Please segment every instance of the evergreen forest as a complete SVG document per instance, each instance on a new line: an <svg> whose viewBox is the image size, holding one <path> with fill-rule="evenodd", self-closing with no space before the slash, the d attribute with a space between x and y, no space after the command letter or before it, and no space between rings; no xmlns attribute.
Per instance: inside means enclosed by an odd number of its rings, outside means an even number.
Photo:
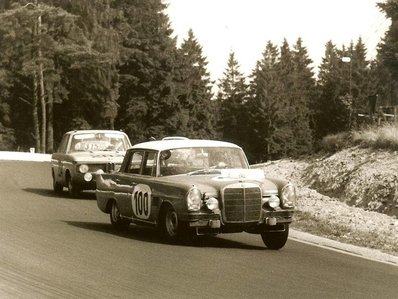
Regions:
<svg viewBox="0 0 398 299"><path fill-rule="evenodd" d="M217 82L212 81L207 66L207 59L193 31L189 31L183 41L178 46L166 12L166 3L161 0L0 0L0 150L25 151L33 147L37 153L51 153L55 151L63 134L67 131L81 129L113 129L126 131L133 143L175 135L196 138L216 139L234 142L242 146L252 163L307 154L317 150L319 142L326 136L347 131L372 122L372 118L358 117L375 113L375 106L398 106L398 0L389 0L378 3L376 9L380 9L392 22L379 44L377 57L371 61L367 60L367 47L361 38L341 47L327 41L322 62L315 73L303 39L299 37L293 45L285 39L279 45L268 41L260 59L248 77L243 74L233 51L229 55L223 75Z"/></svg>

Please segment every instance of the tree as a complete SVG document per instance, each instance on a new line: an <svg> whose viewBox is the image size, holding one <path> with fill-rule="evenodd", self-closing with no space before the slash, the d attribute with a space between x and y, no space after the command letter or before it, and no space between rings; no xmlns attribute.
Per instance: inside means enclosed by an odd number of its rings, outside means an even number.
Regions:
<svg viewBox="0 0 398 299"><path fill-rule="evenodd" d="M89 129L93 128L114 129L118 107L119 89L120 84L117 66L120 61L120 36L114 25L120 20L120 11L112 6L113 0L104 0L83 1L75 0L65 1L59 0L47 0L52 4L60 7L77 16L76 23L78 31L70 32L69 37L73 41L81 40L79 44L68 42L69 47L64 47L57 58L57 65L62 75L61 85L57 86L63 88L64 101L60 101L55 110L59 133L57 137L59 141L64 131L75 129Z"/></svg>
<svg viewBox="0 0 398 299"><path fill-rule="evenodd" d="M179 117L180 123L177 133L183 135L190 137L201 138L211 138L215 136L214 120L215 110L214 103L212 100L211 82L209 74L206 68L208 63L202 53L202 49L195 37L192 30L189 30L187 39L183 41L178 51L175 82L176 86L176 93L180 106Z"/></svg>
<svg viewBox="0 0 398 299"><path fill-rule="evenodd" d="M298 155L308 153L311 151L313 143L313 134L312 130L314 126L313 119L313 111L315 103L315 99L316 95L314 74L310 65L312 61L308 56L307 49L302 44L301 38L299 38L296 43L292 52L293 68L293 87L292 116L291 114L294 140L295 145L293 151L293 155Z"/></svg>
<svg viewBox="0 0 398 299"><path fill-rule="evenodd" d="M245 82L245 78L241 72L240 67L235 57L234 52L230 52L226 69L219 83L219 91L217 96L218 116L219 114L218 124L218 128L221 139L241 144L246 143L246 125L247 125L244 108L244 105L247 99L248 86Z"/></svg>
<svg viewBox="0 0 398 299"><path fill-rule="evenodd" d="M345 70L342 60L342 54L339 54L334 44L330 41L326 44L325 51L325 55L320 66L317 84L319 91L319 97L316 116L316 139L320 139L329 134L333 134L347 130L349 127L348 123L350 106L351 106L348 88L349 84L349 71ZM343 56L347 54L343 48ZM346 75L344 77L344 70Z"/></svg>
<svg viewBox="0 0 398 299"><path fill-rule="evenodd" d="M251 162L259 162L266 161L271 158L271 145L272 147L271 137L275 130L275 124L278 111L278 104L277 100L280 89L277 72L277 66L279 62L279 52L278 47L272 44L272 42L268 41L261 60L257 62L256 66L251 75L250 80L250 88L248 101L246 105L248 113L248 127L252 129L247 131L248 140L252 140L248 145L248 157Z"/></svg>
<svg viewBox="0 0 398 299"><path fill-rule="evenodd" d="M12 79L10 105L12 110L14 126L21 129L16 131L19 143L31 147L31 134L33 134L36 150L42 152L53 152L53 103L58 101L67 94L61 83L61 75L60 61L65 60L65 57L89 52L89 46L75 22L76 17L62 9L42 3L38 4L30 3L24 6L15 3L12 9L5 10L0 16L1 22L4 25L0 34L2 51L4 55L3 66L8 69ZM31 116L33 120L33 131L31 123L27 121L27 116ZM30 135L22 135L25 130ZM22 109L19 108L23 102Z"/></svg>
<svg viewBox="0 0 398 299"><path fill-rule="evenodd" d="M378 48L377 63L379 69L378 73L383 75L384 81L379 88L379 92L381 93L381 98L387 98L390 105L398 105L398 62L397 58L398 52L398 5L397 1L387 1L385 2L381 2L376 5L384 12L387 18L391 19L391 24Z"/></svg>
<svg viewBox="0 0 398 299"><path fill-rule="evenodd" d="M172 32L169 26L168 18L163 11L166 6L159 0L145 0L121 1L114 2L114 7L123 12L123 30L121 34L123 50L123 58L118 68L121 83L119 103L120 111L116 120L117 127L126 129L133 143L145 140L152 136L157 137L177 134L180 124L178 112L182 109L175 93L174 73L176 54L176 40L170 37Z"/></svg>

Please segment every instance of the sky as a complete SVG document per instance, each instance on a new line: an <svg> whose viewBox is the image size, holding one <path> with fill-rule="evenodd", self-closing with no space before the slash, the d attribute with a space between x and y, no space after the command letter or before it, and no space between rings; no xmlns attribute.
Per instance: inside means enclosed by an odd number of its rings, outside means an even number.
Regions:
<svg viewBox="0 0 398 299"><path fill-rule="evenodd" d="M270 41L280 47L285 37L291 48L300 36L308 52L309 58L313 60L313 69L316 74L324 55L326 43L331 40L338 48L357 41L360 36L368 49L368 59L375 58L377 45L390 25L390 21L376 6L376 2L382 2L386 0L163 0L168 6L166 13L170 19L170 24L179 45L187 38L188 30L192 29L203 51L203 56L207 57L208 67L212 80L219 80L222 76L227 67L228 56L233 51L243 73L249 75L264 52L267 42Z"/></svg>

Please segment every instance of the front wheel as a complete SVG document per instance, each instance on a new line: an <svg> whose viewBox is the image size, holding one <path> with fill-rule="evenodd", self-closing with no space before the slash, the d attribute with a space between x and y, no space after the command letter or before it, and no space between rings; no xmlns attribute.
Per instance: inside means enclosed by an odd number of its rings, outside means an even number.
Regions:
<svg viewBox="0 0 398 299"><path fill-rule="evenodd" d="M61 193L63 189L63 186L56 181L54 174L52 175L53 181L53 188L54 192L59 193Z"/></svg>
<svg viewBox="0 0 398 299"><path fill-rule="evenodd" d="M176 241L180 235L181 233L181 224L179 221L177 212L176 212L172 206L167 205L163 210L160 216L159 223L160 227L160 231L162 235L166 240L171 241Z"/></svg>
<svg viewBox="0 0 398 299"><path fill-rule="evenodd" d="M128 227L129 225L129 221L125 219L122 218L120 213L119 209L115 200L113 200L110 215L110 221L113 227L117 228L118 229L124 229Z"/></svg>
<svg viewBox="0 0 398 299"><path fill-rule="evenodd" d="M81 190L73 183L71 178L70 175L68 175L67 180L67 186L68 192L71 197L75 197L78 196Z"/></svg>
<svg viewBox="0 0 398 299"><path fill-rule="evenodd" d="M275 250L277 250L283 247L286 243L288 238L289 232L289 226L287 223L285 226L285 230L283 231L279 231L275 232L269 231L262 232L261 235L263 241L267 248Z"/></svg>

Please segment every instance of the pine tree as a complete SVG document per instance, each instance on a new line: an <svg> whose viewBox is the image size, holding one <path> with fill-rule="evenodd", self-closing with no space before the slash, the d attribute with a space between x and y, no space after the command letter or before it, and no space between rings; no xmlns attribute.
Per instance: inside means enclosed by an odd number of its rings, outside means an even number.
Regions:
<svg viewBox="0 0 398 299"><path fill-rule="evenodd" d="M369 62L366 58L367 48L360 37L354 47L351 64L352 63L351 77L352 85L351 90L353 101L353 105L352 109L354 112L352 123L356 123L358 117L358 113L367 113L368 103L368 97L371 93L370 86L370 73Z"/></svg>
<svg viewBox="0 0 398 299"><path fill-rule="evenodd" d="M271 149L273 145L271 141L271 137L275 130L275 126L278 110L278 97L280 89L277 72L279 60L279 52L278 47L274 45L269 41L267 44L260 61L258 61L254 70L251 75L249 97L248 101L246 105L248 113L248 127L252 129L247 131L248 139L252 141L248 143L248 157L251 162L260 162L269 160L271 157Z"/></svg>
<svg viewBox="0 0 398 299"><path fill-rule="evenodd" d="M119 67L121 85L119 102L120 108L116 123L118 127L126 129L133 143L145 140L152 136L157 137L177 134L180 125L178 113L181 109L175 93L174 78L174 72L176 52L176 41L171 37L172 31L169 26L168 18L164 13L165 5L159 0L139 0L129 1L125 0L114 2L114 7L123 12L123 18L126 22L122 34L122 41L124 58Z"/></svg>
<svg viewBox="0 0 398 299"><path fill-rule="evenodd" d="M217 102L219 119L217 120L218 124L218 130L221 138L224 140L240 144L246 143L246 133L247 121L244 105L247 99L248 86L245 82L245 76L240 72L240 67L235 57L234 52L230 52L226 69L219 83L219 91L217 97Z"/></svg>
<svg viewBox="0 0 398 299"><path fill-rule="evenodd" d="M176 71L176 93L180 104L179 119L180 123L177 133L181 135L198 138L213 138L215 135L214 113L215 111L214 102L212 101L211 82L209 74L207 70L207 62L202 53L202 49L195 37L192 30L189 30L187 39L182 42L181 47L178 51L178 55Z"/></svg>
<svg viewBox="0 0 398 299"><path fill-rule="evenodd" d="M119 60L119 34L113 27L114 22L120 18L120 12L110 5L114 2L110 0L81 1L73 0L67 2L60 0L47 0L55 5L63 7L72 13L79 16L78 25L89 46L88 51L80 48L71 46L64 50L58 61L64 76L64 84L68 92L67 98L59 108L63 111L63 116L72 119L68 122L68 126L64 126L64 130L87 128L97 128L114 129L114 124L117 113L119 92L119 79L117 67ZM64 114L68 111L67 116Z"/></svg>
<svg viewBox="0 0 398 299"><path fill-rule="evenodd" d="M384 102L386 102L390 105L398 105L398 62L397 58L398 52L398 3L395 1L388 1L384 2L381 2L376 5L385 13L386 17L391 20L391 24L382 41L379 45L377 58L378 64L378 73L383 76L383 83L379 86L378 90L380 93L380 99Z"/></svg>
<svg viewBox="0 0 398 299"><path fill-rule="evenodd" d="M294 97L292 105L293 107L292 122L292 126L295 145L294 152L295 155L309 153L312 147L313 142L312 137L313 133L311 128L313 116L312 111L316 95L314 74L310 66L312 61L308 56L307 49L302 44L301 38L299 38L294 46L294 49L292 53L293 57L293 87Z"/></svg>
<svg viewBox="0 0 398 299"><path fill-rule="evenodd" d="M325 51L325 55L320 66L317 84L319 91L319 97L316 116L316 139L319 140L328 134L332 134L344 131L349 128L349 112L351 104L351 100L348 93L349 91L349 70L341 59L345 55L347 54L345 49L339 52L331 41L326 44Z"/></svg>

